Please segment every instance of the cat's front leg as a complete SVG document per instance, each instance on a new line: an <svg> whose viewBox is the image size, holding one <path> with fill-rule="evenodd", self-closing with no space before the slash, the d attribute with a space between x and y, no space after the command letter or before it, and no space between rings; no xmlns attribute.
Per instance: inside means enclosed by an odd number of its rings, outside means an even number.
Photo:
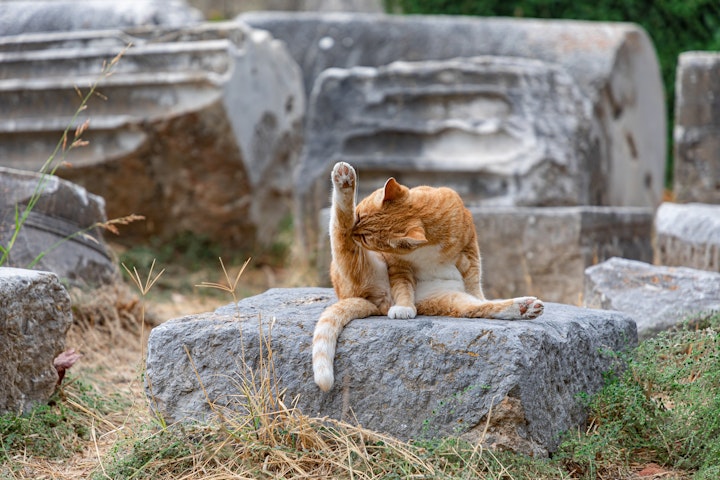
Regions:
<svg viewBox="0 0 720 480"><path fill-rule="evenodd" d="M357 177L356 173L353 167L347 163L343 162L337 162L334 167L331 175L331 179L333 184L332 205L332 227L337 228L349 235L355 222L355 200Z"/></svg>
<svg viewBox="0 0 720 480"><path fill-rule="evenodd" d="M392 297L394 304L388 311L388 317L392 319L408 319L415 318L417 314L417 310L415 304L415 280L414 273L410 264L399 260L390 255L385 258L388 265L388 273Z"/></svg>
<svg viewBox="0 0 720 480"><path fill-rule="evenodd" d="M418 302L418 312L423 315L494 319L505 320L528 320L536 318L543 314L544 306L542 301L534 297L522 297L500 300L480 300L465 292L447 292Z"/></svg>
<svg viewBox="0 0 720 480"><path fill-rule="evenodd" d="M329 230L332 256L331 277L333 269L337 270L338 275L345 277L354 275L359 271L357 267L358 259L365 258L358 244L353 240L352 233L355 222L355 198L357 182L357 175L352 166L344 162L337 162L334 167L331 174L331 179L333 187L332 194L332 201ZM357 296L359 292L347 292L348 296Z"/></svg>

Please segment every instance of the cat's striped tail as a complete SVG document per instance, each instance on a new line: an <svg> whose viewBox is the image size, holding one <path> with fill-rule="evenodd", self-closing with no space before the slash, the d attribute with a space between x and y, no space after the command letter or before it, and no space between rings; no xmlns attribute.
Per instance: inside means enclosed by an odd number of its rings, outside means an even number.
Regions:
<svg viewBox="0 0 720 480"><path fill-rule="evenodd" d="M380 314L378 307L364 298L347 298L340 300L323 311L315 327L313 339L313 355L312 359L314 375L314 380L321 390L327 392L332 388L334 381L333 364L337 340L344 327L352 320Z"/></svg>

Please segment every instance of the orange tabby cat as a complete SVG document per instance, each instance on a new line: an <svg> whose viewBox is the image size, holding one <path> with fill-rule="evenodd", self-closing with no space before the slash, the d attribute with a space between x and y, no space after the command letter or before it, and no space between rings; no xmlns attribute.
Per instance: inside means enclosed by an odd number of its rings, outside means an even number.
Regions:
<svg viewBox="0 0 720 480"><path fill-rule="evenodd" d="M315 383L325 392L334 384L333 363L337 338L345 325L354 319L383 314L395 319L414 318L417 314L514 320L535 318L543 313L544 304L533 296L491 301L485 299L481 286L481 264L476 232L471 215L456 192L447 188L418 187L410 189L389 178L384 187L371 194L355 207L356 173L348 163L340 162L335 165L331 175L333 186L330 231L332 257L331 279L339 300L324 311L316 324L313 341L313 366Z"/></svg>

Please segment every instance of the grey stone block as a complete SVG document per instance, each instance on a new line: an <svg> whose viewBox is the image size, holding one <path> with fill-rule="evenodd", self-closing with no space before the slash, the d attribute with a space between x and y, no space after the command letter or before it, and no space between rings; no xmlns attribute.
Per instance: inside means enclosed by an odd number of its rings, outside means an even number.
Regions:
<svg viewBox="0 0 720 480"><path fill-rule="evenodd" d="M27 268L39 255L44 254L33 269L50 271L71 285L84 288L119 282L120 277L112 255L105 243L99 229L95 228L77 235L97 223L105 221L105 203L102 198L87 192L84 188L51 175L42 176L36 173L0 167L0 245L8 248L16 228L16 213L20 216L37 189L40 188L40 197L16 236L5 266Z"/></svg>
<svg viewBox="0 0 720 480"><path fill-rule="evenodd" d="M60 168L56 173L105 198L109 218L135 213L145 215L148 221L124 229L123 242L154 236L168 239L186 231L211 237L216 241L240 248L271 244L279 224L289 214L292 185L291 171L300 152L305 103L299 69L282 44L267 33L230 21L175 29L162 28L45 34L33 36L0 37L0 104L7 106L0 124L0 164L36 172L52 151L79 103L75 85L84 90L98 77L103 60L110 60L132 40L133 45L118 63L114 74L102 80L98 89L108 100L93 98L77 122L90 118L90 128L83 136L91 145L73 150L67 158L74 168Z"/></svg>
<svg viewBox="0 0 720 480"><path fill-rule="evenodd" d="M636 320L639 338L645 338L698 316L720 310L720 273L711 272L681 267L656 266L641 262L618 258L613 258L600 264L587 268L585 275L585 289L584 302L586 307L618 310L630 315Z"/></svg>
<svg viewBox="0 0 720 480"><path fill-rule="evenodd" d="M584 271L588 267L615 256L644 261L652 261L652 209L633 207L559 207L555 208L525 208L511 209L481 208L471 209L478 234L483 264L483 284L487 296L498 298L533 295L544 300L578 305L582 303Z"/></svg>
<svg viewBox="0 0 720 480"><path fill-rule="evenodd" d="M679 55L675 90L676 94L674 135L675 147L674 178L673 188L676 200L680 202L696 202L716 204L720 203L720 112L720 54L715 52L686 52Z"/></svg>
<svg viewBox="0 0 720 480"><path fill-rule="evenodd" d="M469 205L578 205L607 203L598 129L589 104L566 71L553 65L526 59L499 57L476 57L467 59L428 62L396 63L377 68L329 69L319 77L311 98L306 127L306 140L299 166L296 194L301 212L298 217L299 233L313 242L317 209L327 203L329 168L337 161L350 162L361 174L359 196L364 197L391 176L408 185L442 185L454 188ZM321 206L312 200L322 198Z"/></svg>
<svg viewBox="0 0 720 480"><path fill-rule="evenodd" d="M658 206L662 197L666 151L666 125L663 87L658 63L651 40L642 28L634 24L549 20L419 15L408 16L330 13L250 12L237 17L253 26L270 31L275 37L287 43L290 53L302 67L308 97L321 73L330 67L347 68L358 66L378 67L397 61L417 62L431 60L447 60L461 57L496 56L532 59L561 67L574 79L583 95L591 104L601 126L603 169L611 187L607 205Z"/></svg>
<svg viewBox="0 0 720 480"><path fill-rule="evenodd" d="M1 1L2 14L0 18L0 35L15 35L44 32L111 29L142 26L179 26L203 21L202 14L197 10L190 7L183 0L125 0L121 2L98 0L61 0L57 1L35 0L7 1Z"/></svg>
<svg viewBox="0 0 720 480"><path fill-rule="evenodd" d="M458 435L477 441L488 423L487 445L543 456L557 448L560 433L583 424L587 414L577 395L595 393L602 385L602 374L618 365L610 352L626 349L636 344L635 323L619 312L595 311L557 304L546 305L545 314L537 320L512 322L423 316L412 320L389 320L382 316L352 321L341 334L335 361L336 385L328 394L322 393L313 382L311 359L312 330L319 315L336 298L329 288L273 289L211 313L171 320L153 329L149 337L146 378L153 404L167 421L208 418L208 399L217 405L243 410L238 387L249 374L244 365L257 369L262 349L267 347L258 336L261 329L271 348L275 375L288 400L297 397L300 410L306 415L344 419L405 439Z"/></svg>
<svg viewBox="0 0 720 480"><path fill-rule="evenodd" d="M54 391L59 377L52 361L65 349L65 336L72 323L71 305L69 296L54 274L50 273L4 267L0 267L0 359L0 412L27 413L34 405L46 402Z"/></svg>
<svg viewBox="0 0 720 480"><path fill-rule="evenodd" d="M720 205L713 205L693 203L689 204L663 203L657 210L655 218L655 264L671 266L683 266L720 272Z"/></svg>
<svg viewBox="0 0 720 480"><path fill-rule="evenodd" d="M298 241L304 251L311 251L315 244L317 211L327 204L329 185L325 180L333 163L350 155L374 163L373 168L409 176L408 162L414 169L414 179L435 185L455 183L468 194L467 202L496 198L541 179L549 197L541 197L535 205L583 204L656 207L662 200L666 156L664 95L658 64L651 41L643 29L633 24L442 16L401 16L385 15L252 12L237 17L258 28L266 29L287 43L291 54L302 67L311 108L326 117L314 126L311 119L307 128L308 148L296 173ZM573 80L580 97L589 103L590 133L573 88L567 88L564 75L553 73L559 84L550 88L534 85L528 89L548 101L557 101L570 110L565 120L573 133L568 144L558 143L545 158L544 167L528 173L513 162L501 162L539 139L559 131L545 122L546 117L531 118L534 111L513 110L524 102L509 99L514 91L511 79L497 83L481 95L463 90L472 82L455 73L415 79L426 89L419 96L411 81L388 84L388 88L372 88L383 79L383 73L359 86L359 91L349 88L342 106L353 105L353 94L364 96L364 109L350 108L351 131L341 134L336 123L348 122L342 111L313 105L324 87L318 84L328 68L379 67L398 61L415 62L456 60L470 68L474 56L509 57L529 68L541 61L547 70L560 71ZM318 148L310 150L316 134L329 127L335 136L323 144L320 134ZM416 122L425 127L409 131L402 113L417 112ZM421 156L434 148L435 165L430 168ZM493 168L512 170L507 177L497 176L487 164L493 162ZM527 198L509 199L506 204L530 205ZM524 119L514 131L505 117ZM485 115L471 114L484 100ZM557 190L567 193L569 183L571 194L558 201ZM337 82L351 83L336 72ZM457 111L460 105L468 107L471 113ZM365 77L375 75L376 70L366 70ZM428 95L434 81L436 96ZM453 82L458 82L455 94L450 93ZM579 164L583 175L575 176ZM576 142L588 142L579 149ZM466 168L470 158L473 168Z"/></svg>
<svg viewBox="0 0 720 480"><path fill-rule="evenodd" d="M487 298L507 298L532 295L547 301L582 305L583 283L586 268L615 256L650 262L653 257L652 240L653 210L639 207L548 207L542 208L520 207L472 207L472 211L482 256L483 288ZM319 242L318 270L322 282L329 284L330 247L327 235L322 235ZM329 219L329 209L324 209L321 220L326 232Z"/></svg>

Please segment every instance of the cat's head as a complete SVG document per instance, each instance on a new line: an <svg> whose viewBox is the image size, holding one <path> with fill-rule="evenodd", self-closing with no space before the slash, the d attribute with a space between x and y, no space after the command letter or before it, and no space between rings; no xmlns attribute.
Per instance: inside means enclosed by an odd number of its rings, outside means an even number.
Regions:
<svg viewBox="0 0 720 480"><path fill-rule="evenodd" d="M410 252L428 243L421 221L413 215L413 209L408 188L398 183L394 178L390 178L383 187L375 191L358 204L356 208L356 219L352 233L354 241L369 250L387 253L401 254Z"/></svg>

